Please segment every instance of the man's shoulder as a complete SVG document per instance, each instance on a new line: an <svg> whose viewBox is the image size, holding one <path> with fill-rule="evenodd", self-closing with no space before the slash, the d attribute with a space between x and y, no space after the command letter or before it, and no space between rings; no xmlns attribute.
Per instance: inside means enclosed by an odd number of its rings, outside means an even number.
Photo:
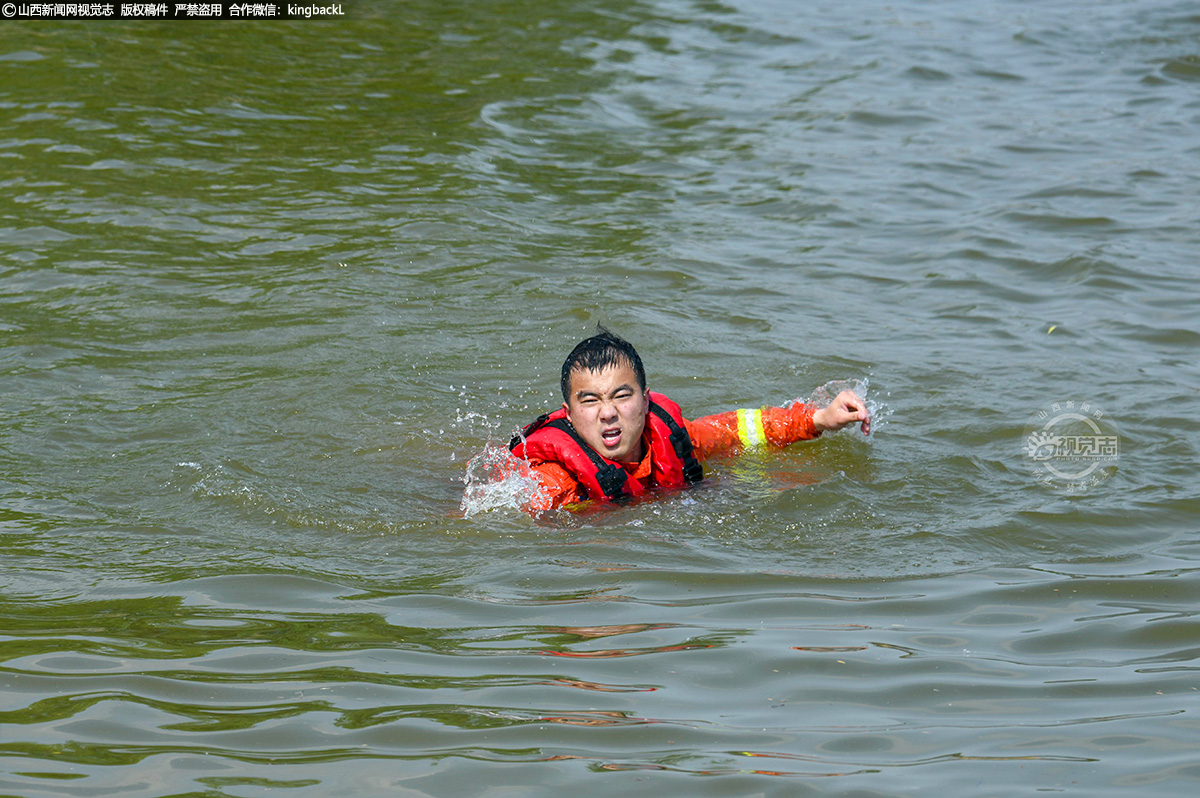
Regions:
<svg viewBox="0 0 1200 798"><path fill-rule="evenodd" d="M577 482L563 463L553 460L532 460L530 464L531 469L540 476L544 484L548 481L554 483Z"/></svg>

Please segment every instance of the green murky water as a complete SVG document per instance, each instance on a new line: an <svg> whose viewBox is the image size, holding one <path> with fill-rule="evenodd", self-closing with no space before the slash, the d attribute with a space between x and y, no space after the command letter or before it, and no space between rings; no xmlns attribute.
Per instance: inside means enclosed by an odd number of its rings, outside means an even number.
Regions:
<svg viewBox="0 0 1200 798"><path fill-rule="evenodd" d="M0 793L23 796L634 795L1193 795L1200 780L1198 510L1197 228L1200 16L1185 2L973 3L571 2L347 2L348 18L310 23L0 23L0 699ZM468 463L553 403L563 354L600 321L637 343L653 386L680 402L689 416L804 397L829 380L864 379L881 420L869 441L846 432L784 451L716 462L701 489L616 511L536 522L509 507L460 509ZM1120 438L1119 460L1086 489L1042 484L1025 435L1055 400L1101 410Z"/></svg>

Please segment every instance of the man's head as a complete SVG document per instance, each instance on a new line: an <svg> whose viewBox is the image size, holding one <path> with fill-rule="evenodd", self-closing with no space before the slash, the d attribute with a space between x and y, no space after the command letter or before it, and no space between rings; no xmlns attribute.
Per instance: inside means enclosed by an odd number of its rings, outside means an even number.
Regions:
<svg viewBox="0 0 1200 798"><path fill-rule="evenodd" d="M622 364L627 365L633 370L639 388L644 392L646 388L645 374L642 362L633 345L598 324L597 333L576 345L563 363L560 383L564 402L569 402L571 393L571 374L577 371L600 371L608 367Z"/></svg>
<svg viewBox="0 0 1200 798"><path fill-rule="evenodd" d="M620 462L638 462L642 455L641 439L649 407L644 369L640 358L632 345L600 326L597 334L579 343L568 356L562 367L561 384L568 419L586 443L606 458Z"/></svg>

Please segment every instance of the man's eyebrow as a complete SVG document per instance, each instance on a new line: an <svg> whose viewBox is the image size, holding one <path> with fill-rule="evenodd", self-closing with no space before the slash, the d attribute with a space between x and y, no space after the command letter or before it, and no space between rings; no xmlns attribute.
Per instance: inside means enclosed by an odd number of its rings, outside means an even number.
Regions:
<svg viewBox="0 0 1200 798"><path fill-rule="evenodd" d="M583 398L589 396L594 396L598 397L602 395L599 391L582 389L574 394L576 398ZM615 387L611 393L614 394L624 391L633 391L634 387L630 384L626 383Z"/></svg>

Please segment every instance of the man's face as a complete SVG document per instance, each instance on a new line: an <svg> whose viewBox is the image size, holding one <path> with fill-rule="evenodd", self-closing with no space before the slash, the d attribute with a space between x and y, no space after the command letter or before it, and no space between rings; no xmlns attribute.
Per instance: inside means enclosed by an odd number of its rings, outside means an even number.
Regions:
<svg viewBox="0 0 1200 798"><path fill-rule="evenodd" d="M571 372L569 398L565 406L569 420L584 441L604 457L621 463L634 463L640 461L642 454L641 438L645 426L649 404L647 394L639 388L635 373L630 363L620 362L597 372L579 368Z"/></svg>

